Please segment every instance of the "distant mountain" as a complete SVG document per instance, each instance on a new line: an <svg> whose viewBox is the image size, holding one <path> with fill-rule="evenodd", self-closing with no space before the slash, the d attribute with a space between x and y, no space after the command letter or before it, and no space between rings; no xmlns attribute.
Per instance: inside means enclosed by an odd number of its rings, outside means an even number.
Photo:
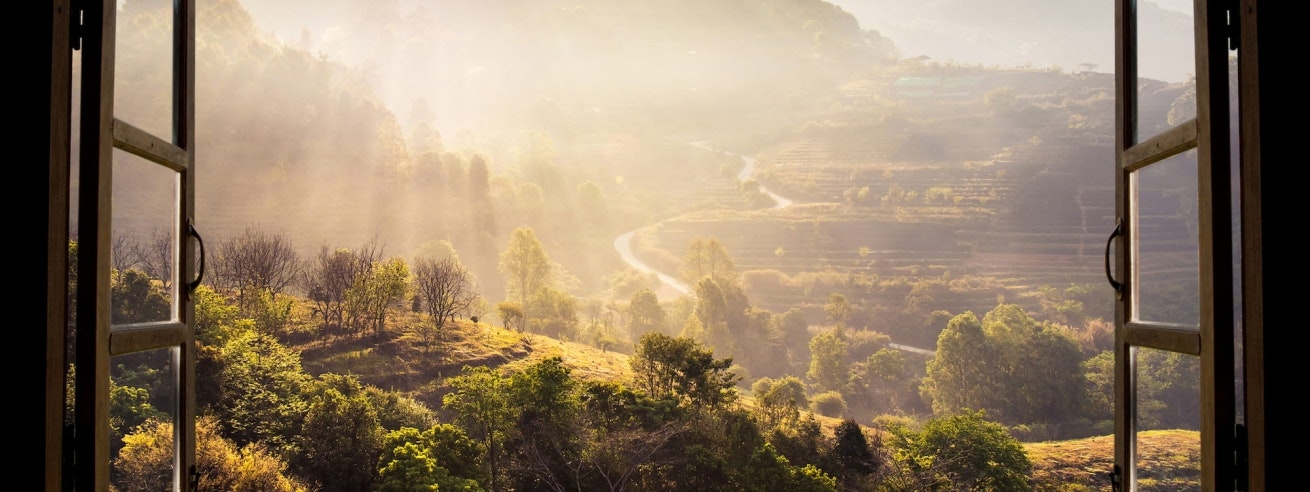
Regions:
<svg viewBox="0 0 1310 492"><path fill-rule="evenodd" d="M1085 62L1094 65L1093 71L1110 73L1114 72L1114 3L1108 0L935 0L912 2L889 0L832 0L836 4L859 19L862 28L874 30L891 39L906 57L927 56L935 61L1010 67L1032 66L1038 68L1057 66L1069 71L1078 71ZM1142 76L1169 82L1181 82L1194 73L1191 42L1191 3L1178 0L1138 1L1141 19L1139 44L1147 49L1139 69Z"/></svg>

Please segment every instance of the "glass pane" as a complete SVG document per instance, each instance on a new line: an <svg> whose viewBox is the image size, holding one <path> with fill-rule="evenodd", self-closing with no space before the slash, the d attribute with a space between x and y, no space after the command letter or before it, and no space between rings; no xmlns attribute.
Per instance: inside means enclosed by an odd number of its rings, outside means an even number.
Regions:
<svg viewBox="0 0 1310 492"><path fill-rule="evenodd" d="M114 150L111 231L111 288L112 324L119 324L177 320L177 296L176 267L179 177L171 170L121 150Z"/></svg>
<svg viewBox="0 0 1310 492"><path fill-rule="evenodd" d="M1136 433L1135 438L1137 453L1135 467L1138 490L1166 490L1175 491L1200 490L1201 459L1200 424L1200 357L1179 353L1137 347L1135 354Z"/></svg>
<svg viewBox="0 0 1310 492"><path fill-rule="evenodd" d="M156 135L166 140L173 141L173 4L171 0L132 0L126 2L118 1L114 88L115 117Z"/></svg>
<svg viewBox="0 0 1310 492"><path fill-rule="evenodd" d="M1162 8L1151 2L1137 2L1138 34L1137 45L1138 49L1137 120L1137 142L1147 140L1196 116L1195 52L1192 2L1168 2L1168 8Z"/></svg>
<svg viewBox="0 0 1310 492"><path fill-rule="evenodd" d="M174 424L177 410L177 380L175 368L176 349L160 349L118 356L111 359L110 400L110 454L113 458L111 481L118 490L171 490L174 470Z"/></svg>
<svg viewBox="0 0 1310 492"><path fill-rule="evenodd" d="M1199 256L1197 172L1197 158L1194 150L1179 154L1135 172L1129 181L1133 196L1132 223L1132 278L1135 286L1132 310L1134 320L1176 324L1199 329Z"/></svg>

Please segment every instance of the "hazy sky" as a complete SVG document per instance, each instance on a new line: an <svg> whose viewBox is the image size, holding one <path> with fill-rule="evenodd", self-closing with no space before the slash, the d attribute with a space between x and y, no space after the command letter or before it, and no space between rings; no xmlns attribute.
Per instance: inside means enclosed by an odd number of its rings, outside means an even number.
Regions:
<svg viewBox="0 0 1310 492"><path fill-rule="evenodd" d="M927 56L933 60L985 65L1050 67L1058 66L1066 70L1077 70L1082 63L1094 63L1098 72L1114 72L1114 0L921 0L910 2L899 0L829 0L834 4L853 14L864 29L874 29L892 40L906 57ZM1140 43L1145 50L1139 72L1141 76L1180 83L1194 72L1193 50L1175 41L1190 42L1192 0L1140 1Z"/></svg>
<svg viewBox="0 0 1310 492"><path fill-rule="evenodd" d="M830 0L834 4L853 14L864 29L875 29L892 40L906 57L924 55L938 61L1005 66L1059 67L1074 71L1083 63L1095 64L1100 72L1113 72L1114 56L1113 33L1113 0L920 0L912 2L901 0ZM1143 19L1141 44L1152 50L1140 70L1141 76L1175 82L1185 80L1192 72L1191 51L1182 51L1169 40L1191 38L1178 36L1180 28L1191 19L1191 0L1157 0L1140 2ZM311 39L326 40L358 10L358 0L248 0L244 2L258 23L291 43L300 38L302 29L309 31ZM411 9L424 3L417 0L383 0L369 3L369 9Z"/></svg>

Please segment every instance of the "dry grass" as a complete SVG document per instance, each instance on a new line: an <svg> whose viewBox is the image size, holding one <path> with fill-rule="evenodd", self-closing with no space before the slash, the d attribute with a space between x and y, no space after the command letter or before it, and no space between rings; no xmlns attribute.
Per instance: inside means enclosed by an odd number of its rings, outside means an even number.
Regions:
<svg viewBox="0 0 1310 492"><path fill-rule="evenodd" d="M1036 491L1054 491L1111 490L1109 475L1114 463L1114 436L1099 436L1084 439L1035 443L1025 443L1025 448L1034 465L1034 482ZM1142 431L1138 436L1138 491L1168 491L1199 490L1200 478L1200 437L1198 432L1183 430Z"/></svg>

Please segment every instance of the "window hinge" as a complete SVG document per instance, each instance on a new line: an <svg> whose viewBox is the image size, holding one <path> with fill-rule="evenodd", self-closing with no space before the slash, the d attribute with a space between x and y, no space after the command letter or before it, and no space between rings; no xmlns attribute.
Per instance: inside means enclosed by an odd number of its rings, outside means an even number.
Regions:
<svg viewBox="0 0 1310 492"><path fill-rule="evenodd" d="M1228 39L1228 47L1230 51L1238 51L1240 43L1241 26L1240 19L1241 0L1227 0L1225 9L1226 19L1226 32Z"/></svg>
<svg viewBox="0 0 1310 492"><path fill-rule="evenodd" d="M72 50L77 51L81 49L81 41L84 33L83 18L84 7L83 4L84 0L70 0L69 4L70 10L70 25L69 29L70 39L70 46Z"/></svg>
<svg viewBox="0 0 1310 492"><path fill-rule="evenodd" d="M1123 483L1122 468L1118 465L1114 465L1112 470L1109 474L1109 477L1113 492L1122 492L1123 488Z"/></svg>
<svg viewBox="0 0 1310 492"><path fill-rule="evenodd" d="M1248 454L1249 450L1248 445L1247 427L1243 424L1237 424L1235 427L1234 440L1235 438L1234 447L1235 451L1234 490L1237 492L1244 492L1248 490L1248 465L1249 467Z"/></svg>

